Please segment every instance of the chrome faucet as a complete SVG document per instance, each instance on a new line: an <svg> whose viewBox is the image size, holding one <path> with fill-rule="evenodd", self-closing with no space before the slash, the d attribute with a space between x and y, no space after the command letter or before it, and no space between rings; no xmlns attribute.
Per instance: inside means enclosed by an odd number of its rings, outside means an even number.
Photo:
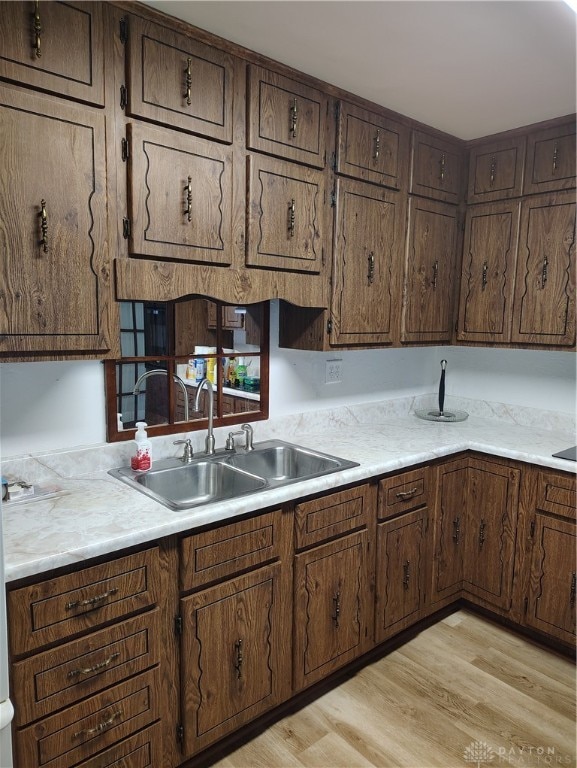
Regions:
<svg viewBox="0 0 577 768"><path fill-rule="evenodd" d="M162 375L167 376L168 372L164 369L153 369L142 374L137 380L132 393L137 396L140 392L140 384L146 379L154 375ZM175 382L181 386L184 397L184 420L189 421L188 395L186 386L180 377L175 373L173 373L173 378Z"/></svg>
<svg viewBox="0 0 577 768"><path fill-rule="evenodd" d="M215 440L213 432L214 391L211 381L205 377L199 383L197 388L194 406L195 411L199 411L199 403L201 391L204 386L206 388L208 399L208 432L205 441L205 453L212 456L215 452Z"/></svg>

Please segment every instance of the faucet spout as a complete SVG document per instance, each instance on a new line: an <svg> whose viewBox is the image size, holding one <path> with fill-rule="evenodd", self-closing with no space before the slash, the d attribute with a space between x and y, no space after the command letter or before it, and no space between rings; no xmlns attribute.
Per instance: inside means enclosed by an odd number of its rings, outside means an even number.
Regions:
<svg viewBox="0 0 577 768"><path fill-rule="evenodd" d="M140 391L140 386L143 381L154 375L162 375L167 376L168 374L165 369L154 369L145 372L136 381L133 391L133 395L138 395ZM188 396L186 386L180 377L175 373L173 373L173 379L182 389L184 397L184 417L185 421L189 421L189 415Z"/></svg>
<svg viewBox="0 0 577 768"><path fill-rule="evenodd" d="M201 392L203 388L206 388L208 400L208 432L205 441L205 453L212 456L215 452L215 440L213 432L214 395L213 387L211 381L205 377L200 382L197 388L194 406L194 410L198 411Z"/></svg>

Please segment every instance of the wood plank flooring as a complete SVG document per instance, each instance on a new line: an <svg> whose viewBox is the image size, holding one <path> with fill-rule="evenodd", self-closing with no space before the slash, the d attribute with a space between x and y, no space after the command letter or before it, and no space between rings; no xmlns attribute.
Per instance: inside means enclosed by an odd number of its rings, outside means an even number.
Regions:
<svg viewBox="0 0 577 768"><path fill-rule="evenodd" d="M395 651L367 667L309 705L275 723L264 732L214 764L214 768L358 768L369 766L380 768L454 768L507 766L540 767L576 766L575 684L577 670L572 662L463 609L427 629Z"/></svg>

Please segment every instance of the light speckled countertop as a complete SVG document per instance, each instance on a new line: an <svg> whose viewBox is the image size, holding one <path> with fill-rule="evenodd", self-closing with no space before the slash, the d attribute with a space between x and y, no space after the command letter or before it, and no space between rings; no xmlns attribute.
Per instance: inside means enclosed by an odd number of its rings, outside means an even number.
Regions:
<svg viewBox="0 0 577 768"><path fill-rule="evenodd" d="M323 477L253 494L234 500L182 511L171 510L109 475L107 470L128 463L130 448L127 444L106 445L4 461L2 473L22 477L39 485L55 483L63 489L54 497L2 506L7 581L12 581L140 544L299 498L402 469L468 449L573 473L577 470L576 463L551 457L554 453L576 443L572 420L552 420L543 429L541 416L498 411L495 407L471 407L471 401L466 401L472 416L462 423L440 424L417 419L409 410L424 403L399 401L304 414L271 422L254 423L255 442L272 438L280 438L357 462L360 466ZM156 456L176 455L172 443L176 436L153 440ZM223 446L227 430L216 430L217 446ZM197 455L205 433L193 433ZM462 401L447 404L446 409L464 406Z"/></svg>

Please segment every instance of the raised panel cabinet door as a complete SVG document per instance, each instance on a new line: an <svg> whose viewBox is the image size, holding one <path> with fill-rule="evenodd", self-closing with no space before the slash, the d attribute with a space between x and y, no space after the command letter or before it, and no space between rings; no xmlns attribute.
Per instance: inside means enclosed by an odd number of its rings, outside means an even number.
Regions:
<svg viewBox="0 0 577 768"><path fill-rule="evenodd" d="M459 316L457 338L463 341L488 341L506 343L511 339L512 308L517 256L519 217L519 202L503 202L469 207L466 216L463 253Z"/></svg>
<svg viewBox="0 0 577 768"><path fill-rule="evenodd" d="M526 137L519 137L492 142L475 146L470 150L469 161L469 176L467 202L472 203L487 202L521 196L522 192L524 166L526 147Z"/></svg>
<svg viewBox="0 0 577 768"><path fill-rule="evenodd" d="M520 470L471 458L468 473L468 492L469 516L466 533L466 557L464 567L464 587L466 591L504 609L509 609L511 604L520 476Z"/></svg>
<svg viewBox="0 0 577 768"><path fill-rule="evenodd" d="M461 183L463 156L463 151L460 145L420 131L414 131L412 138L412 152L410 193L419 195L455 204L460 202L462 194Z"/></svg>
<svg viewBox="0 0 577 768"><path fill-rule="evenodd" d="M110 269L106 229L105 131L103 115L81 106L56 103L50 99L0 86L0 119L1 123L0 164L5 171L0 178L0 228L2 235L0 314L0 351L22 353L46 350L104 350L109 348L107 315L110 287Z"/></svg>
<svg viewBox="0 0 577 768"><path fill-rule="evenodd" d="M190 756L279 703L290 663L290 647L283 646L290 634L286 621L280 590L280 564L276 563L182 599L181 604L183 627L181 648L182 668L182 722L184 729L184 753Z"/></svg>
<svg viewBox="0 0 577 768"><path fill-rule="evenodd" d="M127 65L128 73L126 114L231 144L233 135L233 85L235 67L233 57L218 49L204 44L189 37L135 16L128 16Z"/></svg>
<svg viewBox="0 0 577 768"><path fill-rule="evenodd" d="M303 272L319 273L323 265L323 249L326 211L325 186L325 175L320 171L307 168L285 161L253 155L248 158L249 174L248 223L246 262L248 266Z"/></svg>
<svg viewBox="0 0 577 768"><path fill-rule="evenodd" d="M533 547L532 552L530 578L525 620L528 625L570 644L575 644L576 624L576 550L577 540L575 523L562 521L537 513L534 518L531 525Z"/></svg>
<svg viewBox="0 0 577 768"><path fill-rule="evenodd" d="M399 269L404 241L405 199L399 194L364 183L346 179L338 179L335 218L335 235L331 308L333 323L331 334L331 344L390 344L397 338L400 304L400 277Z"/></svg>
<svg viewBox="0 0 577 768"><path fill-rule="evenodd" d="M100 106L104 106L104 60L102 3L90 2L0 2L0 77L23 83L28 86Z"/></svg>
<svg viewBox="0 0 577 768"><path fill-rule="evenodd" d="M134 123L129 125L130 147L129 202L131 225L129 244L130 255L229 265L232 259L232 184L233 164L231 148L198 138L156 129Z"/></svg>
<svg viewBox="0 0 577 768"><path fill-rule="evenodd" d="M248 105L249 109L247 141L248 148L289 159L323 169L326 159L325 155L328 102L327 96L320 91L297 81L257 66L250 64L248 74Z"/></svg>
<svg viewBox="0 0 577 768"><path fill-rule="evenodd" d="M391 633L391 629L400 622L411 617L417 618L418 611L426 604L427 574L428 557L427 552L428 509L426 507L406 514L377 526L376 606L375 637L377 642L383 641Z"/></svg>
<svg viewBox="0 0 577 768"><path fill-rule="evenodd" d="M575 188L576 184L576 129L575 120L540 131L528 135L527 154L524 188L524 194L540 193Z"/></svg>
<svg viewBox="0 0 577 768"><path fill-rule="evenodd" d="M336 169L338 173L396 189L406 188L407 178L409 137L408 128L400 123L346 102L340 102L338 112L337 135L337 158Z"/></svg>
<svg viewBox="0 0 577 768"><path fill-rule="evenodd" d="M455 274L457 250L458 210L453 206L414 197L409 201L409 220L405 267L405 283L401 341L425 341L450 342L454 326L455 284Z"/></svg>
<svg viewBox="0 0 577 768"><path fill-rule="evenodd" d="M576 216L575 192L570 191L528 198L522 202L515 298L513 313L512 341L527 343L573 346L576 338L575 286L576 252L575 248Z"/></svg>
<svg viewBox="0 0 577 768"><path fill-rule="evenodd" d="M434 518L434 537L433 580L431 596L434 601L450 596L461 591L463 582L468 502L467 480L468 476L468 459L459 459L440 466L437 471L437 488Z"/></svg>
<svg viewBox="0 0 577 768"><path fill-rule="evenodd" d="M294 565L295 601L294 656L293 672L295 689L299 690L321 679L363 653L367 648L367 557L368 535L365 529L300 554L296 556Z"/></svg>

